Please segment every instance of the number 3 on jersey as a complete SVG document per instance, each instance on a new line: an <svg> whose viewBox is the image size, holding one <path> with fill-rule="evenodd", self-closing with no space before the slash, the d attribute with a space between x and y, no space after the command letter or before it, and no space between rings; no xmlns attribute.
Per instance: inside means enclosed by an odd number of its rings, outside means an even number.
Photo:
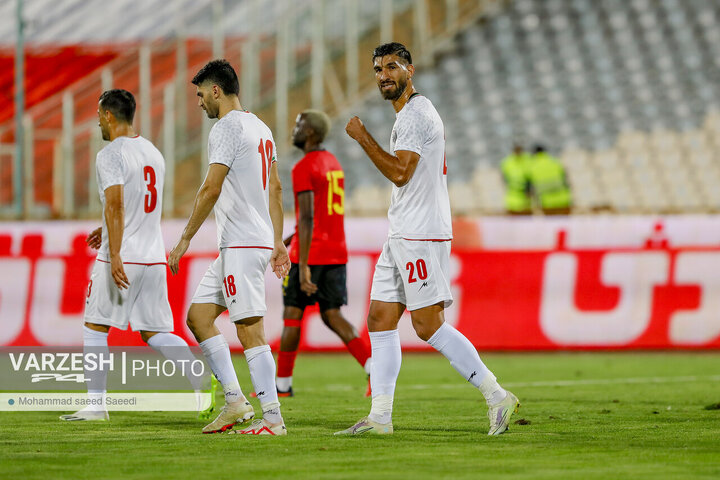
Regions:
<svg viewBox="0 0 720 480"><path fill-rule="evenodd" d="M146 182L147 192L144 198L144 209L145 213L151 213L156 207L157 201L156 176L155 172L153 168L149 166L145 166L143 170L145 182Z"/></svg>
<svg viewBox="0 0 720 480"><path fill-rule="evenodd" d="M266 140L261 139L258 148L261 157L262 167L262 174L263 190L266 189L269 178L270 171L271 165L273 158L273 144L271 140Z"/></svg>

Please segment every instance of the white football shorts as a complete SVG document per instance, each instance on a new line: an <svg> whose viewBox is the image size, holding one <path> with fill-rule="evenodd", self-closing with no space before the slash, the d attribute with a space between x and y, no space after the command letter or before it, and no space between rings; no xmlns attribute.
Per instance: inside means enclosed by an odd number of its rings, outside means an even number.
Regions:
<svg viewBox="0 0 720 480"><path fill-rule="evenodd" d="M166 276L167 270L166 263L149 265L125 263L124 269L129 282L129 289L119 289L112 278L111 263L97 259L93 268L86 301L84 320L87 322L126 330L129 324L133 331L173 332L173 319L168 299Z"/></svg>
<svg viewBox="0 0 720 480"><path fill-rule="evenodd" d="M231 321L235 322L246 318L265 315L267 310L265 299L265 273L272 253L271 249L252 247L229 247L221 249L218 257L209 267L197 288L191 303L213 303L228 309Z"/></svg>
<svg viewBox="0 0 720 480"><path fill-rule="evenodd" d="M397 238L389 238L385 243L376 265L372 283L371 300L404 304L411 311L443 302L445 307L451 306L453 300L450 287L450 257L451 241L408 240Z"/></svg>

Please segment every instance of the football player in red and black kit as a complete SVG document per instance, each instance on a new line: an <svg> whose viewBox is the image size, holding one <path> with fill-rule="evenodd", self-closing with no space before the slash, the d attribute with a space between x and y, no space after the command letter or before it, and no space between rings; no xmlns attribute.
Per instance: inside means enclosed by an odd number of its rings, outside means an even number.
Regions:
<svg viewBox="0 0 720 480"><path fill-rule="evenodd" d="M323 148L322 143L330 127L329 117L323 112L315 110L306 110L298 116L292 135L293 144L305 152L305 156L294 165L292 172L292 178L297 226L290 243L291 268L283 283L284 325L278 359L277 387L279 396L293 396L292 375L300 339L301 321L306 307L318 303L323 322L342 339L349 351L369 375L371 353L366 341L358 337L357 331L342 315L340 307L347 303L346 274L347 253L344 229L344 173L340 164L333 154Z"/></svg>

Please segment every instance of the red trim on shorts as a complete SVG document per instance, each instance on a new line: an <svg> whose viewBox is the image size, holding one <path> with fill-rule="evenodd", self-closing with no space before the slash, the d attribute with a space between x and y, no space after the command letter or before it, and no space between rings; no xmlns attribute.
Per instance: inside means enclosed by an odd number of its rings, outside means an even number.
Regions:
<svg viewBox="0 0 720 480"><path fill-rule="evenodd" d="M123 264L134 265L152 266L159 265L167 265L167 263L166 262L148 263L128 262L122 262ZM98 261L104 263L111 263L111 262L100 259L95 259Z"/></svg>
<svg viewBox="0 0 720 480"><path fill-rule="evenodd" d="M450 241L453 239L411 239L403 237L402 238L403 240L410 241L420 241L439 242L443 242Z"/></svg>
<svg viewBox="0 0 720 480"><path fill-rule="evenodd" d="M240 248L255 248L262 249L273 250L273 248L272 247L258 246L232 246L228 247L221 247L224 248L231 248L235 249Z"/></svg>

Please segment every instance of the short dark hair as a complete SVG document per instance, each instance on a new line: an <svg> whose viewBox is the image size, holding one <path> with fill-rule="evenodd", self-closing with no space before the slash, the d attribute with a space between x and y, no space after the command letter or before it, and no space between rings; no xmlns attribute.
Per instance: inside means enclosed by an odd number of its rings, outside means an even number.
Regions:
<svg viewBox="0 0 720 480"><path fill-rule="evenodd" d="M412 58L410 53L404 45L400 43L396 42L391 42L377 46L373 52L372 60L374 61L376 57L382 57L388 55L396 55L401 58L407 61L408 64L412 64Z"/></svg>
<svg viewBox="0 0 720 480"><path fill-rule="evenodd" d="M134 96L129 91L122 89L112 89L103 92L99 99L99 103L102 109L106 111L110 111L118 120L127 123L132 124L136 108L136 102Z"/></svg>
<svg viewBox="0 0 720 480"><path fill-rule="evenodd" d="M228 61L224 59L217 59L209 62L194 76L191 83L198 86L208 81L219 86L226 95L239 95L239 83L237 75L235 71Z"/></svg>

